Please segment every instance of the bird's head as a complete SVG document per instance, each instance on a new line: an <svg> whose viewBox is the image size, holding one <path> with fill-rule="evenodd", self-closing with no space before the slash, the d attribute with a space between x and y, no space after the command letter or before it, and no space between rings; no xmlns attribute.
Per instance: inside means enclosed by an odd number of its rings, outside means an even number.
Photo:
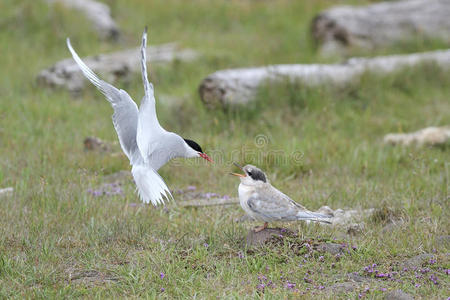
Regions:
<svg viewBox="0 0 450 300"><path fill-rule="evenodd" d="M231 175L232 175L240 177L241 183L247 185L260 185L268 182L267 178L264 172L258 168L252 165L247 165L243 167L242 167L236 163L234 163L234 165L241 169L244 173L245 174L231 173Z"/></svg>
<svg viewBox="0 0 450 300"><path fill-rule="evenodd" d="M183 139L185 142L186 153L187 153L186 157L192 158L196 157L200 157L210 162L214 162L213 161L207 154L205 154L199 144L192 140L187 139Z"/></svg>

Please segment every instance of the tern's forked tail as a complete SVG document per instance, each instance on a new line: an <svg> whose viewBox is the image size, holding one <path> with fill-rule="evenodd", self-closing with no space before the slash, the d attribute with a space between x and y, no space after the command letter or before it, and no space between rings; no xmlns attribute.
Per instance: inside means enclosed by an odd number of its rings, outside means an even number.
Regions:
<svg viewBox="0 0 450 300"><path fill-rule="evenodd" d="M326 219L329 219L333 216L307 211L299 211L296 216L298 220L306 220L325 223L331 224L332 222Z"/></svg>
<svg viewBox="0 0 450 300"><path fill-rule="evenodd" d="M153 169L143 164L133 165L132 170L132 174L136 184L138 193L141 199L145 203L152 203L153 205L164 204L164 198L169 199L173 199L169 189L163 180L157 172Z"/></svg>

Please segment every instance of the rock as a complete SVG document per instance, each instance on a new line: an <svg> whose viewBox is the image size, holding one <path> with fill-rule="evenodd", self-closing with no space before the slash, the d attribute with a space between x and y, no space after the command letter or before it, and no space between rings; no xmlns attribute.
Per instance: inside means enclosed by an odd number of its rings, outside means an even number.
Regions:
<svg viewBox="0 0 450 300"><path fill-rule="evenodd" d="M352 273L349 273L346 275L347 279L353 282L360 282L358 283L364 282L371 281L371 278L369 277L362 276L360 275L356 272Z"/></svg>
<svg viewBox="0 0 450 300"><path fill-rule="evenodd" d="M406 293L399 289L391 291L387 293L386 292L384 299L387 300L412 300L414 299L411 295Z"/></svg>
<svg viewBox="0 0 450 300"><path fill-rule="evenodd" d="M384 138L384 143L395 145L401 145L408 146L414 144L418 146L434 146L443 145L450 142L450 126L445 126L443 127L428 127L415 132L409 133L395 133L387 134Z"/></svg>
<svg viewBox="0 0 450 300"><path fill-rule="evenodd" d="M296 233L292 231L282 228L266 228L266 229L255 233L253 229L249 230L246 240L246 247L249 248L256 247L264 245L269 242L273 239L273 237L296 236Z"/></svg>
<svg viewBox="0 0 450 300"><path fill-rule="evenodd" d="M421 267L424 262L434 258L434 255L426 253L424 253L408 259L402 263L401 264L401 269L406 268L409 270L413 270Z"/></svg>
<svg viewBox="0 0 450 300"><path fill-rule="evenodd" d="M362 223L351 223L347 228L347 234L355 236L359 235L364 231L365 227L366 226Z"/></svg>
<svg viewBox="0 0 450 300"><path fill-rule="evenodd" d="M101 39L110 39L117 40L119 36L119 30L117 25L113 19L112 19L109 6L104 3L92 0L46 0L49 4L60 3L69 8L72 8L80 11L86 15L86 16L93 24Z"/></svg>
<svg viewBox="0 0 450 300"><path fill-rule="evenodd" d="M354 223L355 220L362 221L360 220L369 216L373 213L374 209L372 208L373 209L358 210L352 209L346 210L342 209L338 209L333 212L334 217L330 219L333 225L345 225L350 224L353 226L357 226L355 222ZM359 227L360 225L363 229L363 226L365 226L360 224Z"/></svg>
<svg viewBox="0 0 450 300"><path fill-rule="evenodd" d="M304 85L316 87L322 85L345 86L357 79L367 72L373 72L384 75L398 71L404 68L430 62L443 69L450 69L450 49L446 50L400 55L381 56L370 58L352 58L341 64L306 64L274 65L259 67L235 69L220 70L207 76L200 84L199 91L202 101L208 108L227 107L246 104L254 99L261 86L274 84L285 81L294 82L300 82Z"/></svg>
<svg viewBox="0 0 450 300"><path fill-rule="evenodd" d="M354 282L345 282L341 283L337 283L327 288L327 290L329 290L336 293L346 293L351 292L358 288L359 286L359 284Z"/></svg>
<svg viewBox="0 0 450 300"><path fill-rule="evenodd" d="M107 152L111 151L111 143L109 142L104 141L99 138L95 137L86 137L84 141L84 149L88 151L96 151Z"/></svg>
<svg viewBox="0 0 450 300"><path fill-rule="evenodd" d="M7 197L5 196L10 196L12 195L14 190L13 187L6 187L8 188L4 188L0 189L0 197L4 196Z"/></svg>
<svg viewBox="0 0 450 300"><path fill-rule="evenodd" d="M440 236L437 238L437 242L438 246L445 248L449 248L450 246L450 235L442 235L444 236Z"/></svg>
<svg viewBox="0 0 450 300"><path fill-rule="evenodd" d="M446 1L414 0L407 1L388 1L362 6L337 6L324 11L314 18L312 26L312 34L315 40L319 43L321 52L325 54L334 54L356 47L371 49L380 48L415 39L441 39L446 42L450 42L450 2Z"/></svg>
<svg viewBox="0 0 450 300"><path fill-rule="evenodd" d="M132 74L140 72L140 48L133 48L108 54L103 54L82 58L87 65L104 80L112 84L119 79L130 79ZM62 87L68 89L76 97L85 87L86 80L77 64L71 57L58 62L54 65L41 71L37 77L37 81L40 85L53 88ZM171 62L175 60L190 61L197 57L197 53L190 49L178 50L175 43L170 43L157 46L151 46L146 49L148 59L152 65Z"/></svg>
<svg viewBox="0 0 450 300"><path fill-rule="evenodd" d="M317 250L323 252L327 252L333 255L340 254L338 253L343 253L343 248L341 244L331 243L322 243L317 246Z"/></svg>
<svg viewBox="0 0 450 300"><path fill-rule="evenodd" d="M74 284L81 284L92 287L93 286L100 285L104 285L109 283L113 283L119 281L115 277L93 270L88 270L90 271L85 271L77 272L73 274L69 274L69 277L68 282Z"/></svg>

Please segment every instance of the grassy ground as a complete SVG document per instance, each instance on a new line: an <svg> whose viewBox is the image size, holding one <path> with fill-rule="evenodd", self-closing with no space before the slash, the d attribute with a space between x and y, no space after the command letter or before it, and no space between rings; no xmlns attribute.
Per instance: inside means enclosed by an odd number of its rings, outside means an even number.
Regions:
<svg viewBox="0 0 450 300"><path fill-rule="evenodd" d="M0 298L102 297L231 298L358 298L381 298L385 292L397 288L423 299L442 299L449 296L449 244L438 243L438 237L449 234L449 193L450 159L449 148L415 148L387 147L381 143L385 133L413 131L424 127L446 125L450 119L450 74L431 66L422 66L385 77L368 74L359 82L342 89L323 88L311 89L293 84L262 88L257 104L244 110L208 111L202 106L197 93L198 84L203 77L220 68L261 65L269 63L330 62L337 58L319 58L308 35L310 22L315 13L336 3L332 1L185 1L181 0L129 1L108 1L124 35L119 44L101 42L80 14L57 6L52 8L39 1L6 1L1 2L0 18L0 187L12 186L15 190L13 197L0 198ZM248 253L241 244L253 223L234 223L234 219L244 214L238 206L189 209L171 205L166 208L140 207L132 181L125 182L122 194L96 197L87 191L102 184L104 176L130 167L126 157L84 152L82 144L84 137L94 135L106 140L117 140L110 118L112 110L101 94L90 87L80 100L73 100L65 90L53 91L37 86L35 77L39 70L69 56L64 41L68 35L81 56L139 45L144 25L149 25L149 44L177 41L202 53L202 58L192 63L177 62L163 67L150 67L157 95L183 98L181 103L159 101L157 105L160 122L168 129L199 142L207 153L212 153L217 163L211 166L199 161L175 160L159 171L173 190L194 186L201 191L233 196L237 194L237 179L225 175L232 169L231 161L256 164L266 171L273 184L310 209L328 205L333 208L388 208L405 222L386 233L383 219L368 219L363 233L355 237L347 236L343 229L293 223L283 225L301 232L300 241L315 239L336 240L356 247L341 256L292 250L288 242ZM419 274L403 270L391 280L381 278L369 280L352 292L337 294L328 288L337 282L344 282L346 273L370 274L363 268L375 263L379 271L387 273L398 269L398 262L422 253L433 253L437 262L429 261ZM413 41L381 51L387 53L423 51L448 46L438 42ZM140 77L137 73L133 84L117 83L138 100L143 94ZM439 277L435 285L431 275ZM363 55L375 55L371 53L354 52Z"/></svg>

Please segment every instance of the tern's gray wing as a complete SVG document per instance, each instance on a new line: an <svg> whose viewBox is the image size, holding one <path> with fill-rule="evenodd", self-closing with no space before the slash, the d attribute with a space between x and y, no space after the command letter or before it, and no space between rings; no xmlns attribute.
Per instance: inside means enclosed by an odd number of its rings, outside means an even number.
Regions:
<svg viewBox="0 0 450 300"><path fill-rule="evenodd" d="M164 148L163 144L165 135L167 132L161 127L157 118L153 85L149 83L147 75L146 58L147 28L146 27L142 37L141 54L141 68L145 94L141 102L139 112L137 123L137 137L136 135L137 144L145 162L147 162L149 156L153 153L156 148L160 147Z"/></svg>
<svg viewBox="0 0 450 300"><path fill-rule="evenodd" d="M327 222L321 218L329 218L329 216L308 211L302 206L291 199L286 195L271 186L267 188L262 188L251 195L247 201L249 208L257 214L264 216L267 219L283 221L304 220Z"/></svg>
<svg viewBox="0 0 450 300"><path fill-rule="evenodd" d="M119 138L120 144L124 152L127 156L132 164L143 160L138 150L136 139L138 113L138 109L136 103L131 98L126 91L118 89L106 82L98 78L96 74L84 63L72 47L69 39L67 39L67 45L75 61L78 65L86 78L100 90L111 104L114 110L112 118L114 126Z"/></svg>

